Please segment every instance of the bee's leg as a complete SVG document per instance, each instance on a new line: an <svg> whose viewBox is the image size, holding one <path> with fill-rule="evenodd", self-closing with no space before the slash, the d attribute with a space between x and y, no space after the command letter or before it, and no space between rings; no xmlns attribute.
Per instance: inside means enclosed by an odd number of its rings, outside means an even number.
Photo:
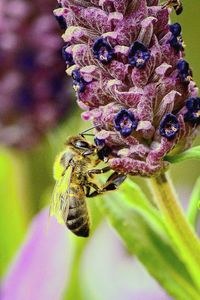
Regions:
<svg viewBox="0 0 200 300"><path fill-rule="evenodd" d="M86 197L91 198L97 196L101 194L99 191L94 191L94 192L87 194L86 193Z"/></svg>
<svg viewBox="0 0 200 300"><path fill-rule="evenodd" d="M88 175L90 176L94 174L100 174L105 173L111 170L112 169L108 166L106 167L105 167L101 169L93 169L88 171Z"/></svg>
<svg viewBox="0 0 200 300"><path fill-rule="evenodd" d="M84 188L86 197L89 197L90 193L90 186L88 185L87 184Z"/></svg>
<svg viewBox="0 0 200 300"><path fill-rule="evenodd" d="M103 187L101 191L102 193L104 192L111 191L116 189L123 183L127 176L124 174L119 173L115 172L107 179L107 180Z"/></svg>
<svg viewBox="0 0 200 300"><path fill-rule="evenodd" d="M99 189L97 186L97 190L95 187L95 191L90 194L89 192L87 195L87 197L94 197L98 195L102 194L108 191L116 190L123 182L126 178L127 177L126 175L115 172L107 179L107 180L105 184Z"/></svg>
<svg viewBox="0 0 200 300"><path fill-rule="evenodd" d="M96 184L92 182L88 182L86 186L86 197L93 197L98 195L100 190L100 189ZM95 189L95 191L91 193L90 190L91 188Z"/></svg>
<svg viewBox="0 0 200 300"><path fill-rule="evenodd" d="M81 154L84 156L88 156L94 153L94 149L87 149L86 151Z"/></svg>

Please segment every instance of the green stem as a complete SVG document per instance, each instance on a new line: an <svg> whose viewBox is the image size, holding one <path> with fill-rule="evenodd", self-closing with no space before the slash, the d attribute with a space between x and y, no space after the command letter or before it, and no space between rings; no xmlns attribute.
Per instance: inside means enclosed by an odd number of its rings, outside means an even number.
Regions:
<svg viewBox="0 0 200 300"><path fill-rule="evenodd" d="M176 247L177 251L181 256L187 267L192 277L194 282L200 291L200 242L198 238L190 225L187 221L181 208L176 198L176 194L173 187L171 183L164 173L156 177L151 179L151 187L155 197L155 200L164 218L166 227L168 231L171 236Z"/></svg>
<svg viewBox="0 0 200 300"><path fill-rule="evenodd" d="M198 179L193 190L189 204L187 212L187 217L188 221L192 226L195 230L197 224L198 218L200 211L200 178L198 178Z"/></svg>

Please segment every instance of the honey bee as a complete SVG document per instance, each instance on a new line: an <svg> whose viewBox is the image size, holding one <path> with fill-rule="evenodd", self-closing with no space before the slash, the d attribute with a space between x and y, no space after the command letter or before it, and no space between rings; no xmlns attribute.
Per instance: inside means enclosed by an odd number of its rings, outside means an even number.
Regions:
<svg viewBox="0 0 200 300"><path fill-rule="evenodd" d="M175 11L177 15L181 14L183 10L183 6L181 0L168 0L167 3L162 6L164 8L174 8Z"/></svg>
<svg viewBox="0 0 200 300"><path fill-rule="evenodd" d="M100 188L94 181L95 174L105 173L111 169L108 165L102 169L94 169L101 160L104 160L108 153L105 148L99 149L94 145L88 142L83 136L79 135L80 136L73 136L68 139L66 143L66 149L57 156L54 165L54 178L56 181L55 187L53 193L52 202L50 208L50 216L54 215L60 223L66 224L67 228L71 230L75 235L88 238L90 229L90 220L86 201L85 197L94 197L108 191L114 190L125 180L126 175L115 172L109 177L104 185Z"/></svg>

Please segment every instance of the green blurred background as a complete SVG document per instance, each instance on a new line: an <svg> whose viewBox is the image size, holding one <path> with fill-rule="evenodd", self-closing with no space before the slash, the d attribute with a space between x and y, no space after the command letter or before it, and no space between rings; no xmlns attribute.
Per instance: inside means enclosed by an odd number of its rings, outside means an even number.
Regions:
<svg viewBox="0 0 200 300"><path fill-rule="evenodd" d="M7 270L23 239L33 216L50 202L53 184L52 173L52 167L55 156L63 147L63 143L68 135L75 134L88 127L88 124L83 124L80 119L80 111L75 105L71 111L70 115L64 123L57 128L53 130L37 148L28 152L24 152L3 148L0 149L0 276L3 276ZM199 27L200 5L200 0L183 0L184 12L179 16L173 15L172 22L179 22L182 26L183 36L186 46L186 59L189 61L194 73L194 79L200 87L200 31ZM200 162L190 161L171 166L171 175L176 187L185 207L187 206L187 200L191 192L192 187L200 173ZM147 190L145 181L137 177L135 180L141 184L144 190ZM200 140L198 137L194 143L198 144Z"/></svg>

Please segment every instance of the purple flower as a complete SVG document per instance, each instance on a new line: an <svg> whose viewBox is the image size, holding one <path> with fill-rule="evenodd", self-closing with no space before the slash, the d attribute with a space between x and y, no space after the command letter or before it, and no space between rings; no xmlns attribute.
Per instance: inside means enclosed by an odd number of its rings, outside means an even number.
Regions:
<svg viewBox="0 0 200 300"><path fill-rule="evenodd" d="M180 152L190 147L195 135L198 122L187 121L190 111L185 105L187 99L198 97L198 89L192 77L192 72L188 64L183 58L185 54L180 23L169 24L169 15L173 6L171 2L160 6L159 1L141 0L126 1L116 0L88 1L82 5L74 0L69 3L64 0L59 0L60 7L55 13L63 16L68 27L62 37L68 45L66 51L71 53L75 64L66 70L68 75L72 75L75 69L79 70L82 79L75 82L77 90L81 90L84 83L83 92L76 93L79 106L86 111L81 114L84 120L93 122L95 129L95 140L103 141L102 145L97 145L100 149L106 146L112 151L108 158L108 163L112 169L134 175L151 176L164 171L168 168L169 164L163 158L174 149ZM182 10L175 6L177 13Z"/></svg>
<svg viewBox="0 0 200 300"><path fill-rule="evenodd" d="M124 109L123 109L115 115L114 120L115 125L115 129L120 132L120 134L124 137L128 137L137 126L137 122L132 112Z"/></svg>
<svg viewBox="0 0 200 300"><path fill-rule="evenodd" d="M73 65L74 64L73 57L71 53L66 51L66 50L68 47L68 45L67 45L63 47L62 50L62 55L64 60L65 60L67 67L69 67Z"/></svg>
<svg viewBox="0 0 200 300"><path fill-rule="evenodd" d="M184 116L186 122L189 122L193 124L194 125L199 125L200 123L200 98L198 97L194 98L190 98L186 101L186 105L187 111Z"/></svg>
<svg viewBox="0 0 200 300"><path fill-rule="evenodd" d="M55 5L53 0L44 2L40 0L34 1L34 5L31 1L17 0L6 1L2 0L0 19L0 59L1 63L0 82L1 97L0 110L0 143L22 149L28 149L36 145L47 132L58 124L67 114L69 110L69 95L67 95L67 85L65 75L64 66L61 53L62 44L59 38L59 27L52 15L52 10ZM61 15L59 21L65 23L65 18Z"/></svg>
<svg viewBox="0 0 200 300"><path fill-rule="evenodd" d="M110 45L105 39L101 38L100 38L96 40L93 46L93 53L94 57L100 61L100 62L104 64L108 64L113 58L114 54L113 48Z"/></svg>
<svg viewBox="0 0 200 300"><path fill-rule="evenodd" d="M62 15L57 14L56 16L55 14L55 17L61 29L66 30L67 28L67 24L63 15L61 14Z"/></svg>
<svg viewBox="0 0 200 300"><path fill-rule="evenodd" d="M173 139L179 131L180 127L178 120L176 116L170 113L167 113L163 118L160 123L160 129L159 127L160 135L165 137L169 140Z"/></svg>
<svg viewBox="0 0 200 300"><path fill-rule="evenodd" d="M137 41L136 40L130 48L128 56L128 60L131 66L133 66L137 68L143 68L148 60L149 60L150 56L150 52L141 42Z"/></svg>
<svg viewBox="0 0 200 300"><path fill-rule="evenodd" d="M184 45L181 33L182 29L181 30L181 25L179 23L175 23L175 24L170 25L170 30L172 34L172 35L169 41L170 45L175 49L177 53L180 51L184 50Z"/></svg>
<svg viewBox="0 0 200 300"><path fill-rule="evenodd" d="M179 37L181 35L182 29L180 24L179 23L175 23L171 25L169 25L170 30L172 33L174 37Z"/></svg>
<svg viewBox="0 0 200 300"><path fill-rule="evenodd" d="M74 70L72 73L73 83L73 87L75 91L79 93L83 93L85 91L85 87L87 83L84 80L81 76L79 70Z"/></svg>
<svg viewBox="0 0 200 300"><path fill-rule="evenodd" d="M183 83L189 84L189 83L192 79L192 72L189 66L189 63L188 62L184 60L180 60L177 65L177 68L179 72L178 75Z"/></svg>
<svg viewBox="0 0 200 300"><path fill-rule="evenodd" d="M59 24L61 29L66 29L67 27L65 20L63 16L56 16L56 20L57 20Z"/></svg>
<svg viewBox="0 0 200 300"><path fill-rule="evenodd" d="M95 145L98 147L104 146L105 144L105 140L104 139L100 139L96 137L95 136L94 141Z"/></svg>

